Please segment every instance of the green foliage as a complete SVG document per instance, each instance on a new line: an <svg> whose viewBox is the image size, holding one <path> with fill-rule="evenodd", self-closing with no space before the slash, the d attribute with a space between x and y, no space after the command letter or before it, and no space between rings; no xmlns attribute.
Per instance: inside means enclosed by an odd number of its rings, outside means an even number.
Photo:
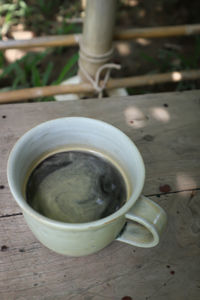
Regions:
<svg viewBox="0 0 200 300"><path fill-rule="evenodd" d="M4 16L4 21L3 25L1 29L1 33L6 34L8 31L11 25L17 24L20 18L22 17L26 17L31 14L30 8L25 1L21 0L11 1L5 1L1 0L0 3L0 14L3 18Z"/></svg>
<svg viewBox="0 0 200 300"><path fill-rule="evenodd" d="M12 83L11 89L15 89L21 87L28 87L29 85L30 78L32 78L32 82L36 83L37 82L36 86L40 85L39 82L37 71L37 67L44 57L45 57L46 53L44 52L45 53L40 53L34 54L30 53L25 56L21 59L17 60L16 62L12 63L5 67L1 75L0 74L0 79L4 78L2 77L7 77L14 78L13 82Z"/></svg>
<svg viewBox="0 0 200 300"><path fill-rule="evenodd" d="M157 57L155 58L143 51L142 50L139 54L142 60L147 62L153 64L156 69L157 72L161 72L171 71L179 69L193 69L198 68L200 61L200 36L196 36L195 38L194 36L194 51L191 53L186 54L182 54L181 51L169 49L160 49L159 48ZM175 60L179 60L179 64L177 67L174 63Z"/></svg>
<svg viewBox="0 0 200 300"><path fill-rule="evenodd" d="M0 37L9 34L9 30L11 30L12 25L16 25L21 23L32 30L37 34L45 33L48 34L67 34L80 32L80 26L76 24L67 24L65 20L73 15L77 8L78 10L77 3L72 4L66 3L62 0L47 1L45 0L31 0L31 2L23 0L0 0L0 16L1 20ZM74 75L77 71L78 52L70 57L64 64L59 71L55 66L54 60L51 56L66 55L66 47L58 47L53 49L47 50L41 53L29 53L22 58L13 63L7 64L2 51L0 51L0 81L6 82L5 90L13 90L22 88L42 86L59 84L64 80ZM40 98L39 101L53 100L53 97L49 97L44 99L46 100ZM60 20L56 21L59 15Z"/></svg>
<svg viewBox="0 0 200 300"><path fill-rule="evenodd" d="M52 74L53 66L54 66L53 62L49 62L43 74L43 81L42 81L44 86L48 84L50 78L51 72Z"/></svg>
<svg viewBox="0 0 200 300"><path fill-rule="evenodd" d="M38 10L44 15L48 17L54 14L55 12L62 3L64 1L60 0L47 1L45 0L37 0L36 4L37 10Z"/></svg>
<svg viewBox="0 0 200 300"><path fill-rule="evenodd" d="M79 25L77 24L67 24L64 18L62 22L56 29L55 32L56 35L62 35L69 34L74 33L72 34L80 33L81 31L81 29ZM60 55L65 51L65 47L60 46L62 47L58 47L54 49L55 53L60 54ZM70 16L68 15L65 17L67 18Z"/></svg>
<svg viewBox="0 0 200 300"><path fill-rule="evenodd" d="M42 86L60 84L64 80L70 77L76 73L77 69L78 53L76 53L70 57L58 75L56 80L52 81L51 76L53 72L54 64L51 60L42 67L41 66L48 57L49 54L47 50L42 53L29 53L21 59L4 67L2 74L0 76L0 80L4 78L12 78L12 83L9 87L9 90L13 90L21 88ZM3 62L3 55L0 51L0 63ZM44 101L48 101L54 98L46 98ZM42 97L38 100L43 101Z"/></svg>
<svg viewBox="0 0 200 300"><path fill-rule="evenodd" d="M5 63L5 59L2 51L0 51L0 69L4 67Z"/></svg>
<svg viewBox="0 0 200 300"><path fill-rule="evenodd" d="M183 54L180 49L180 52L179 50L167 49L159 49L158 52L157 57L153 57L145 52L143 51L140 52L140 58L148 63L153 67L153 69L151 73L162 73L174 71L185 70L198 69L200 64L200 36L195 36L194 39L194 49L191 53ZM196 88L195 82L187 81L183 82L181 82L177 83L176 91L177 90L192 89Z"/></svg>
<svg viewBox="0 0 200 300"><path fill-rule="evenodd" d="M54 84L59 84L65 79L71 77L69 76L68 75L73 66L77 63L78 59L78 53L75 53L68 61L63 68L60 73L56 81L54 81Z"/></svg>
<svg viewBox="0 0 200 300"><path fill-rule="evenodd" d="M15 25L21 23L28 25L28 27L36 32L44 32L54 34L66 34L70 32L80 32L80 27L75 24L66 24L66 18L70 17L78 8L77 3L73 3L71 4L62 0L47 1L45 0L32 0L30 4L29 1L17 0L0 0L0 15L3 19L3 23L1 28L0 33L4 34L8 33L12 25ZM61 23L56 21L57 17L62 17L60 18L64 20ZM68 7L67 11L65 7ZM51 23L54 22L54 24Z"/></svg>
<svg viewBox="0 0 200 300"><path fill-rule="evenodd" d="M200 36L196 36L195 38L194 49L193 53L187 56L180 54L178 56L181 61L182 67L185 69L195 69L199 68L200 62Z"/></svg>
<svg viewBox="0 0 200 300"><path fill-rule="evenodd" d="M77 15L80 10L81 1L71 1L56 0L52 1L40 0L33 0L29 1L23 0L0 0L0 37L7 35L9 38L9 33L12 32L12 25L23 24L26 30L32 30L36 36L45 34L54 35L58 35L74 33L79 33L81 30L81 25L75 24L68 24L66 20ZM22 88L59 84L64 80L74 75L77 71L78 52L67 59L65 59L63 64L59 71L56 67L54 57L52 60L52 55L66 57L66 47L57 47L52 50L48 50L41 53L29 53L21 59L8 65L5 59L2 51L0 51L0 80L5 79L6 84L10 86L5 88L10 90ZM200 64L200 35L194 38L194 47L190 54L174 49L158 49L156 57L154 57L147 52L141 51L139 55L141 63L147 63L152 73L163 73L183 69L187 70L192 69L198 69ZM176 86L177 90L196 88L196 82L187 81L189 82L179 82ZM173 7L179 3L179 0L162 0L164 7ZM129 88L129 92L134 93L145 93L146 89L140 88ZM119 1L119 5L117 13L121 15L120 9L125 7L125 1ZM53 100L53 97L49 97L44 100L41 98L35 101L40 101Z"/></svg>

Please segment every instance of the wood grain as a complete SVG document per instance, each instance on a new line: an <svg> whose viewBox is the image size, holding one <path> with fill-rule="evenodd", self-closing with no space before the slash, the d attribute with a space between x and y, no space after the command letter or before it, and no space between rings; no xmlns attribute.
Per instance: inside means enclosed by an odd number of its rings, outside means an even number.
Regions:
<svg viewBox="0 0 200 300"><path fill-rule="evenodd" d="M199 200L200 194L199 187L200 173L199 162L200 134L199 130L200 110L200 90L180 93L168 93L111 99L60 102L5 105L0 106L0 260L0 300L24 300L28 299L43 300L99 300L104 299L121 300L125 295L138 300L172 300L177 299L186 300L190 299L196 300L200 299L200 204ZM168 226L160 244L156 247L151 249L140 249L118 242L114 242L108 247L96 254L80 258L73 258L62 256L52 252L40 244L35 238L27 226L19 208L10 194L6 179L6 166L9 153L17 139L28 130L40 123L51 119L65 116L82 116L100 119L112 124L122 130L135 142L142 154L146 167L146 180L144 190L144 194L148 195L165 209L168 215ZM163 193L161 187L168 185L168 194Z"/></svg>
<svg viewBox="0 0 200 300"><path fill-rule="evenodd" d="M118 242L114 242L109 246L95 255L79 258L65 257L52 252L37 242L25 223L23 216L0 218L0 244L8 247L6 251L0 252L0 291L2 300L25 299L63 299L85 299L108 299L118 300L127 295L137 300L150 299L158 300L167 299L198 300L200 293L200 272L199 268L200 258L200 228L199 219L200 215L199 192L194 193L188 192L181 192L176 194L163 195L159 197L155 196L151 198L167 210L169 221L168 228L159 246L151 249L140 249Z"/></svg>
<svg viewBox="0 0 200 300"><path fill-rule="evenodd" d="M42 122L59 117L76 116L82 116L95 118L103 120L116 126L126 133L137 145L143 156L146 168L146 182L144 190L144 194L155 194L160 193L159 186L166 184L170 185L172 191L177 191L197 188L200 177L199 158L200 160L200 133L199 129L200 117L200 91L196 91L180 93L166 93L154 95L131 97L103 99L99 100L86 100L62 102L39 103L35 103L11 105L2 105L0 108L0 128L1 132L0 141L0 151L2 159L2 165L0 173L0 183L7 186L5 173L8 155L11 149L18 138L28 130ZM6 119L1 117L6 115Z"/></svg>

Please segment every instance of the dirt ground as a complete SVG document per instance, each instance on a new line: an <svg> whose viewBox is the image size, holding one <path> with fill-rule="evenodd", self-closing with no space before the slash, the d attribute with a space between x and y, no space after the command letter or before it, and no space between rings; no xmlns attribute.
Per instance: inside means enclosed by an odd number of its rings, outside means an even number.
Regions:
<svg viewBox="0 0 200 300"><path fill-rule="evenodd" d="M122 64L122 70L112 72L113 77L121 77L148 74L154 74L158 73L184 69L198 69L200 66L200 36L192 36L188 37L180 37L156 39L137 39L131 42L122 42L116 43L116 46L113 61ZM118 4L116 18L116 28L135 28L189 24L195 24L199 23L200 1L196 0L191 1L185 0L122 0L117 2ZM56 1L60 3L54 11L50 8L48 13L31 15L28 19L23 20L23 30L28 30L33 32L33 36L38 36L50 34L61 34L66 33L63 29L61 30L59 26L60 19L67 15L71 17L80 17L82 12L81 1L63 1ZM78 51L78 47L69 48L65 47L57 51L50 52L44 59L40 67L42 68L51 60L54 64L54 69L50 79L51 82L56 79L62 67L72 55ZM183 90L200 88L200 84L197 80L190 82L157 85L152 87L148 87L132 88L128 89L130 94L137 94L153 92ZM12 26L6 34L6 38L12 37L12 31L16 30L20 31L20 27L18 26ZM81 25L72 25L68 33L81 31ZM10 78L1 79L0 87L7 86L10 82ZM29 4L36 2L33 0Z"/></svg>

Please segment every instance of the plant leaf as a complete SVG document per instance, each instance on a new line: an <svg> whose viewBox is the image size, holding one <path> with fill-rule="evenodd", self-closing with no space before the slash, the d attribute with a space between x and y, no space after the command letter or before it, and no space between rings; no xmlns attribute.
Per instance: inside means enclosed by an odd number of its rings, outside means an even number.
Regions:
<svg viewBox="0 0 200 300"><path fill-rule="evenodd" d="M42 77L42 84L43 86L47 85L49 78L53 68L53 62L49 62L49 63L45 71L43 76Z"/></svg>
<svg viewBox="0 0 200 300"><path fill-rule="evenodd" d="M32 71L31 82L32 80L32 85L35 86L41 86L41 84L40 75L38 70L36 66L34 64L33 66Z"/></svg>
<svg viewBox="0 0 200 300"><path fill-rule="evenodd" d="M64 79L65 79L67 75L73 66L77 63L79 55L77 54L79 53L75 53L68 61L60 73L57 79L53 84L60 84L63 80Z"/></svg>

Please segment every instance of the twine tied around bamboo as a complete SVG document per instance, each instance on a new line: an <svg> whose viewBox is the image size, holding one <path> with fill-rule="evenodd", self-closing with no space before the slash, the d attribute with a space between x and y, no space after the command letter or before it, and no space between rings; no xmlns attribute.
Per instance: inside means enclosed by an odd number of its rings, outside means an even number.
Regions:
<svg viewBox="0 0 200 300"><path fill-rule="evenodd" d="M98 98L102 98L103 94L103 92L106 88L107 83L110 77L111 71L113 69L121 69L121 65L113 63L107 63L111 58L113 54L114 49L113 47L107 52L103 54L99 55L94 55L88 52L83 46L80 39L79 40L80 47L79 56L80 56L79 63L79 67L82 73L85 77L92 85L94 89L98 94ZM99 68L98 68L94 77L94 78L90 75L88 71L86 70L81 62L81 60L95 64L101 64ZM103 84L100 84L100 80L102 73L105 69L106 70L104 76L102 83Z"/></svg>
<svg viewBox="0 0 200 300"><path fill-rule="evenodd" d="M99 67L95 75L95 79L93 79L90 75L79 62L79 67L82 72L89 82L90 82L97 93L99 98L102 98L103 93L104 89L105 91L106 85L110 77L111 70L114 69L121 69L121 66L117 64L111 63L105 64ZM101 72L105 69L107 69L103 80L103 84L100 85L100 78Z"/></svg>

